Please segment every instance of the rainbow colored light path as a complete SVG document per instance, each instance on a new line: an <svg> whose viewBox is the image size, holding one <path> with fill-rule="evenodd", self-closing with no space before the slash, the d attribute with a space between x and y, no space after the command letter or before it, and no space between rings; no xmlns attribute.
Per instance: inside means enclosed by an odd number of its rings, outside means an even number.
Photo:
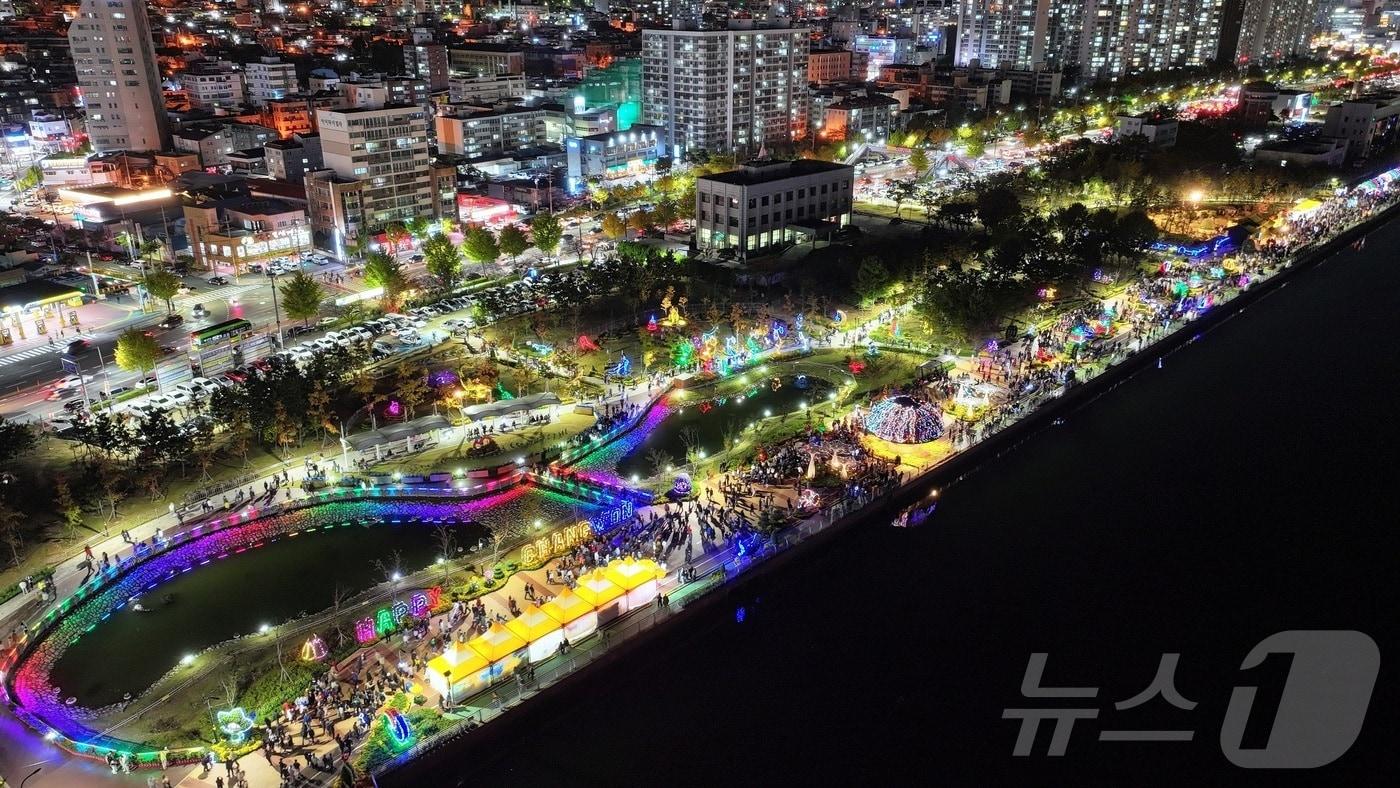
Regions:
<svg viewBox="0 0 1400 788"><path fill-rule="evenodd" d="M545 495L549 501L590 510L595 506L525 484L500 493L468 500L426 500L401 497L328 502L223 526L138 562L53 621L6 675L5 688L20 718L50 739L83 754L102 755L109 751L131 753L138 748L127 742L97 734L85 725L93 713L75 704L69 705L49 679L53 667L68 647L127 604L128 600L197 567L264 546L280 537L366 523L403 523L500 522L517 514L516 502L528 494Z"/></svg>

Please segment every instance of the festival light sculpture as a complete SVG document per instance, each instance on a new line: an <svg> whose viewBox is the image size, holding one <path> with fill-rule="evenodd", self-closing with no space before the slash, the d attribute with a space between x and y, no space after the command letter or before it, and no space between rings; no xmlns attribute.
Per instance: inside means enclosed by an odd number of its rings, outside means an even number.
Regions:
<svg viewBox="0 0 1400 788"><path fill-rule="evenodd" d="M303 645L301 651L301 659L310 662L318 662L325 659L328 655L329 651L327 646L323 639L317 634L313 634Z"/></svg>
<svg viewBox="0 0 1400 788"><path fill-rule="evenodd" d="M899 395L882 400L873 406L865 421L866 429L881 439L894 443L907 444L928 443L941 437L944 431L941 416L932 408L906 395Z"/></svg>
<svg viewBox="0 0 1400 788"><path fill-rule="evenodd" d="M380 717L386 732L397 749L402 749L410 743L412 738L412 730L407 717L396 709L390 708L385 710Z"/></svg>
<svg viewBox="0 0 1400 788"><path fill-rule="evenodd" d="M253 727L255 723L254 716L239 706L229 709L216 712L216 720L219 730L228 740L233 745L241 744L245 739L247 734Z"/></svg>

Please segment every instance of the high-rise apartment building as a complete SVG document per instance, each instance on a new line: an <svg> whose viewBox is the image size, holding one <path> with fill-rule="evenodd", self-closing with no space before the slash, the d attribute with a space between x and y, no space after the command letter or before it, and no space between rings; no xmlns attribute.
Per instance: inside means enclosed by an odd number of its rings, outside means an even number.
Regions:
<svg viewBox="0 0 1400 788"><path fill-rule="evenodd" d="M1109 78L1126 74L1204 66L1218 59L1226 0L1087 0L1084 6L1085 22L1078 59L1082 76L1089 78Z"/></svg>
<svg viewBox="0 0 1400 788"><path fill-rule="evenodd" d="M432 216L434 208L429 181L428 120L426 112L419 106L387 106L383 107L319 111L317 117L321 137L323 162L337 177L361 181L361 209L365 225L371 229L418 216Z"/></svg>
<svg viewBox="0 0 1400 788"><path fill-rule="evenodd" d="M145 3L140 0L82 0L77 17L71 25L68 34L81 91L87 112L86 125L94 150L99 153L121 150L163 150L169 145L169 129Z"/></svg>
<svg viewBox="0 0 1400 788"><path fill-rule="evenodd" d="M1309 40L1316 30L1319 0L1244 0L1238 45L1235 52L1235 61L1240 63L1275 62L1293 57L1305 51Z"/></svg>
<svg viewBox="0 0 1400 788"><path fill-rule="evenodd" d="M665 128L668 143L692 150L757 152L765 143L788 142L804 135L807 127L809 30L798 28L752 28L721 30L643 30L643 123Z"/></svg>
<svg viewBox="0 0 1400 788"><path fill-rule="evenodd" d="M987 68L1028 69L1046 60L1045 49L1051 0L963 0L958 9L957 26L956 64L965 65L975 60Z"/></svg>
<svg viewBox="0 0 1400 788"><path fill-rule="evenodd" d="M1041 64L1060 69L1077 68L1082 80L1112 78L1134 73L1203 66L1215 61L1220 55L1227 0L961 0L958 16L956 63L964 66L977 59L986 68L1032 69Z"/></svg>

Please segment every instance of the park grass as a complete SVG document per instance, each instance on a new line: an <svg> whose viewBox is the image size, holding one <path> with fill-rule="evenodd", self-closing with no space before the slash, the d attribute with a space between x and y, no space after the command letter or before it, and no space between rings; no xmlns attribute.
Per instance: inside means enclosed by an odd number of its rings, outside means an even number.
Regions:
<svg viewBox="0 0 1400 788"><path fill-rule="evenodd" d="M571 405L563 405L559 418L553 424L524 427L508 433L497 433L492 436L501 450L489 455L470 457L467 452L471 445L471 440L443 444L405 459L398 458L373 465L369 470L382 472L397 471L408 473L425 473L435 471L471 470L501 465L554 446L591 427L596 420L592 414L575 412Z"/></svg>

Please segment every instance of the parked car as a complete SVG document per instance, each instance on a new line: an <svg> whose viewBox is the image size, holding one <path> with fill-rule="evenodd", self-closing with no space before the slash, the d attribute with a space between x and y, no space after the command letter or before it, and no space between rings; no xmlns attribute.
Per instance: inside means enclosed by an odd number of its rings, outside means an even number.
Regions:
<svg viewBox="0 0 1400 788"><path fill-rule="evenodd" d="M176 407L180 404L172 395L157 394L149 397L145 404L149 408L163 411L172 409ZM132 409L139 409L139 405Z"/></svg>

